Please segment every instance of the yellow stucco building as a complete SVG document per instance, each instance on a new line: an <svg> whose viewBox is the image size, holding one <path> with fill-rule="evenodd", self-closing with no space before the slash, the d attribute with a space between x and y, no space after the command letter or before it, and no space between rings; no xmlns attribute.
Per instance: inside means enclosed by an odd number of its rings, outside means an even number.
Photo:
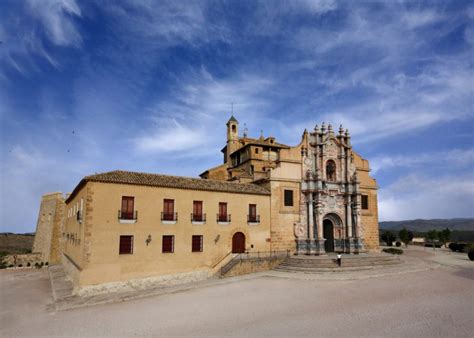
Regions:
<svg viewBox="0 0 474 338"><path fill-rule="evenodd" d="M309 254L322 255L332 252L358 253L378 249L377 185L374 179L369 176L369 163L352 150L349 132L342 129L336 134L330 125L317 127L311 132L305 130L300 143L293 147L279 143L272 137L249 138L245 133L239 137L238 122L232 115L227 124L227 141L223 150L223 164L205 171L197 178L193 178L122 171L114 171L84 177L66 199L60 247L63 265L76 288L152 277L165 279L182 278L194 280L210 277L235 254L245 252L287 251L292 254Z"/></svg>

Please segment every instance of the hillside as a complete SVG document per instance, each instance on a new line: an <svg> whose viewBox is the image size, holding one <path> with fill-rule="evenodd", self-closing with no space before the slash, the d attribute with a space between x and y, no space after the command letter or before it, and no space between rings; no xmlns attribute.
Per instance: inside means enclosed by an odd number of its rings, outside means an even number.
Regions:
<svg viewBox="0 0 474 338"><path fill-rule="evenodd" d="M0 253L14 254L18 254L31 252L33 245L34 237L34 233L24 234L4 233L0 233Z"/></svg>
<svg viewBox="0 0 474 338"><path fill-rule="evenodd" d="M457 218L453 219L431 219L427 220L423 219L397 221L379 222L380 229L389 230L399 230L405 228L417 232L424 232L428 231L432 229L441 230L447 228L451 230L462 231L474 231L474 218Z"/></svg>

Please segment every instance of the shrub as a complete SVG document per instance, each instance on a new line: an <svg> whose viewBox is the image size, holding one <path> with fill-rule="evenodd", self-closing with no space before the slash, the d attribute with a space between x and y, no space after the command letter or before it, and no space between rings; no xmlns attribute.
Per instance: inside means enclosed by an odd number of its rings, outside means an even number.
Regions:
<svg viewBox="0 0 474 338"><path fill-rule="evenodd" d="M462 243L458 244L458 246L457 251L463 253L461 252L465 252L466 246L466 244L465 243Z"/></svg>
<svg viewBox="0 0 474 338"><path fill-rule="evenodd" d="M403 250L402 249L392 248L387 248L383 249L383 252L391 254L399 254L397 255L403 254Z"/></svg>
<svg viewBox="0 0 474 338"><path fill-rule="evenodd" d="M474 261L474 249L471 248L468 252L468 256L471 261Z"/></svg>
<svg viewBox="0 0 474 338"><path fill-rule="evenodd" d="M18 267L23 267L23 265L21 264L19 264Z"/></svg>
<svg viewBox="0 0 474 338"><path fill-rule="evenodd" d="M31 263L29 261L27 264L27 267L30 267L31 265Z"/></svg>
<svg viewBox="0 0 474 338"><path fill-rule="evenodd" d="M448 247L449 247L450 250L454 252L457 251L458 247L458 244L456 243L450 243Z"/></svg>
<svg viewBox="0 0 474 338"><path fill-rule="evenodd" d="M396 244L397 247L400 247L401 246L401 242L399 241L397 241Z"/></svg>
<svg viewBox="0 0 474 338"><path fill-rule="evenodd" d="M40 266L43 267L44 265L43 261L42 263L41 261Z"/></svg>
<svg viewBox="0 0 474 338"><path fill-rule="evenodd" d="M34 266L36 267L34 268L40 268L41 267L39 263L37 261Z"/></svg>
<svg viewBox="0 0 474 338"><path fill-rule="evenodd" d="M49 264L49 262L46 262L45 265L48 266Z"/></svg>
<svg viewBox="0 0 474 338"><path fill-rule="evenodd" d="M11 268L14 267L14 266L15 265L11 264L7 267Z"/></svg>

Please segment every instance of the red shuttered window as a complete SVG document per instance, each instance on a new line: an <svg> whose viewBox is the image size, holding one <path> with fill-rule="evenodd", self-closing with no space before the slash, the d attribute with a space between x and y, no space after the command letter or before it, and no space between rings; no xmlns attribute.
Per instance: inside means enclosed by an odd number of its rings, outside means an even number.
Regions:
<svg viewBox="0 0 474 338"><path fill-rule="evenodd" d="M202 221L203 219L203 212L202 214L203 208L203 202L201 201L193 201L193 221Z"/></svg>
<svg viewBox="0 0 474 338"><path fill-rule="evenodd" d="M256 222L257 218L257 208L256 204L249 204L249 222Z"/></svg>
<svg viewBox="0 0 474 338"><path fill-rule="evenodd" d="M164 199L163 216L163 220L167 220L172 221L174 220L174 200L170 199Z"/></svg>
<svg viewBox="0 0 474 338"><path fill-rule="evenodd" d="M162 238L162 252L165 253L173 253L174 251L174 236L172 235L164 235Z"/></svg>
<svg viewBox="0 0 474 338"><path fill-rule="evenodd" d="M122 198L121 215L121 219L133 219L134 205L134 197L127 196L123 196Z"/></svg>
<svg viewBox="0 0 474 338"><path fill-rule="evenodd" d="M203 236L201 235L193 235L192 238L192 252L202 252L203 250Z"/></svg>
<svg viewBox="0 0 474 338"><path fill-rule="evenodd" d="M228 221L227 220L227 203L224 202L220 202L219 205L219 221L224 222Z"/></svg>
<svg viewBox="0 0 474 338"><path fill-rule="evenodd" d="M120 236L119 250L119 254L132 254L133 252L133 236Z"/></svg>

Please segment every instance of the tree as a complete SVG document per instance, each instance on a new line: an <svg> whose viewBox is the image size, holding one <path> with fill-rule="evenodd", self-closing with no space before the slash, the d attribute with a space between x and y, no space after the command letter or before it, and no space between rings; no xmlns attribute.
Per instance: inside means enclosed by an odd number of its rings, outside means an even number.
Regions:
<svg viewBox="0 0 474 338"><path fill-rule="evenodd" d="M381 236L382 241L386 242L387 246L392 246L392 242L396 240L396 238L394 234L390 231L386 230L388 231L384 231Z"/></svg>
<svg viewBox="0 0 474 338"><path fill-rule="evenodd" d="M450 232L449 228L446 228L446 229L439 232L438 235L438 239L442 242L445 247L447 247L447 242L451 241L450 240L451 234L451 230Z"/></svg>
<svg viewBox="0 0 474 338"><path fill-rule="evenodd" d="M413 233L405 228L404 228L398 232L400 233L398 234L400 239L405 245L407 248L409 241L410 243L411 239L412 241L414 236Z"/></svg>
<svg viewBox="0 0 474 338"><path fill-rule="evenodd" d="M432 243L433 249L434 251L435 249L435 245L434 241L438 238L438 233L435 229L428 231L428 233L426 235L426 239L430 241Z"/></svg>

